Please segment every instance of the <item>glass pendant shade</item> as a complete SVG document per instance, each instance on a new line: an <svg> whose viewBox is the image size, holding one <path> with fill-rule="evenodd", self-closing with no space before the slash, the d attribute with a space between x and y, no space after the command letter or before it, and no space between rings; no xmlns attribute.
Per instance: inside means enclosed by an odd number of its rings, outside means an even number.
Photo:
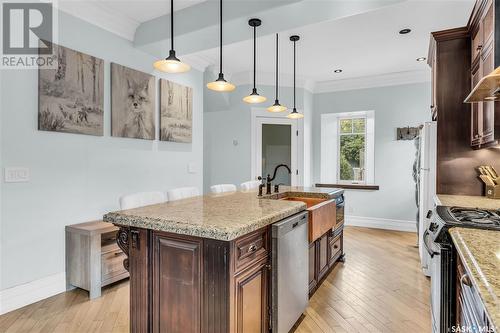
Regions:
<svg viewBox="0 0 500 333"><path fill-rule="evenodd" d="M268 99L267 98L258 94L256 90L256 88L254 88L251 94L243 98L243 101L250 104L256 104L264 102Z"/></svg>
<svg viewBox="0 0 500 333"><path fill-rule="evenodd" d="M170 50L170 55L168 58L156 61L153 65L155 69L156 69L163 72L170 73L181 73L188 72L191 68L191 66L187 64L182 62L175 56L175 52L174 50Z"/></svg>
<svg viewBox="0 0 500 333"><path fill-rule="evenodd" d="M224 75L222 70L223 66L222 56L223 56L222 48L223 44L222 38L223 36L222 23L223 25L222 0L220 0L220 32L219 30L220 36L220 42L219 67L220 69L218 79L214 81L209 83L206 85L208 89L218 92L230 92L235 90L236 86L228 82L224 79Z"/></svg>
<svg viewBox="0 0 500 333"><path fill-rule="evenodd" d="M267 111L275 113L279 112L283 112L287 110L287 107L283 105L279 104L278 100L276 100L274 104L271 106L267 108Z"/></svg>
<svg viewBox="0 0 500 333"><path fill-rule="evenodd" d="M235 90L236 86L230 83L225 80L222 73L219 73L219 76L217 80L209 83L207 84L207 88L214 91L221 92L230 92L234 90Z"/></svg>
<svg viewBox="0 0 500 333"><path fill-rule="evenodd" d="M300 119L304 117L304 115L300 113L294 108L292 112L286 116L289 118L292 119Z"/></svg>
<svg viewBox="0 0 500 333"><path fill-rule="evenodd" d="M174 11L173 0L171 0L171 19L170 23L171 33L171 48L169 52L169 56L167 58L156 61L153 65L154 68L162 72L169 73L181 73L188 72L191 68L191 66L187 64L182 62L176 57L174 47Z"/></svg>

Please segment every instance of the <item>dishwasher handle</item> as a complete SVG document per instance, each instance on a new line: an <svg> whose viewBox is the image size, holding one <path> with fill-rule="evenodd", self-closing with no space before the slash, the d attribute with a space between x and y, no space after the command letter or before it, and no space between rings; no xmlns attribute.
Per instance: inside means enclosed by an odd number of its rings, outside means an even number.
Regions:
<svg viewBox="0 0 500 333"><path fill-rule="evenodd" d="M284 219L272 225L272 238L280 238L289 232L304 224L308 223L308 212L306 211L300 213Z"/></svg>

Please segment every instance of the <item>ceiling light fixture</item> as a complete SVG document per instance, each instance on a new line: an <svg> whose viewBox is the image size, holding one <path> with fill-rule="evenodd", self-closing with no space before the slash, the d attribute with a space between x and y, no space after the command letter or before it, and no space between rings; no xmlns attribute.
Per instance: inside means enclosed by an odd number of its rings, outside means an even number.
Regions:
<svg viewBox="0 0 500 333"><path fill-rule="evenodd" d="M416 59L417 62L421 62L427 60L426 57L420 57Z"/></svg>
<svg viewBox="0 0 500 333"><path fill-rule="evenodd" d="M279 88L278 83L279 69L278 71L279 60L278 62L279 56L278 50L279 48L279 36L277 32L276 37L276 85L275 90L276 88L275 99L275 103L271 106L267 108L267 111L272 112L282 112L287 110L287 107L282 105L279 103L278 94L278 90Z"/></svg>
<svg viewBox="0 0 500 333"><path fill-rule="evenodd" d="M156 61L153 65L157 70L168 73L181 73L189 71L191 69L190 65L182 62L176 57L174 47L174 13L173 0L171 0L171 48L169 52L169 56L167 58Z"/></svg>
<svg viewBox="0 0 500 333"><path fill-rule="evenodd" d="M228 92L233 91L236 87L232 84L226 81L224 78L223 69L222 71L223 62L222 58L223 54L223 40L222 42L223 33L222 26L223 22L222 21L223 17L222 10L222 0L220 0L220 60L219 64L220 66L220 71L217 80L214 81L207 84L207 88L214 91L223 92Z"/></svg>
<svg viewBox="0 0 500 333"><path fill-rule="evenodd" d="M399 34L405 35L403 34L409 34L412 30L408 28L406 28L401 30L400 29Z"/></svg>
<svg viewBox="0 0 500 333"><path fill-rule="evenodd" d="M292 35L294 36L290 36L290 41L294 42L293 43L293 111L289 114L287 116L288 118L293 119L299 119L304 117L304 115L298 112L296 108L296 42L301 38L297 35Z"/></svg>
<svg viewBox="0 0 500 333"><path fill-rule="evenodd" d="M341 69L337 69L333 71L335 72L333 73L338 73L336 74L341 73L344 71Z"/></svg>
<svg viewBox="0 0 500 333"><path fill-rule="evenodd" d="M248 23L253 29L254 34L253 39L253 88L251 94L243 98L243 101L250 104L254 104L261 103L267 100L267 98L258 94L256 87L256 27L261 26L261 20L256 18L251 18Z"/></svg>

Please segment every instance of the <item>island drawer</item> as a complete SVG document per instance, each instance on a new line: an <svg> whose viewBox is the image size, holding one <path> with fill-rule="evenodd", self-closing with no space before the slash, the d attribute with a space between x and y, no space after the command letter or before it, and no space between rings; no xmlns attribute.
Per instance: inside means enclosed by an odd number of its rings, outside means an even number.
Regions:
<svg viewBox="0 0 500 333"><path fill-rule="evenodd" d="M342 250L342 241L341 239L342 235L333 236L333 235L329 237L329 260L331 263L336 260L336 259L340 254Z"/></svg>
<svg viewBox="0 0 500 333"><path fill-rule="evenodd" d="M262 229L257 231L250 234L244 236L238 239L234 243L236 260L235 261L235 271L238 271L252 264L262 258L267 256L269 251L269 236L267 228Z"/></svg>

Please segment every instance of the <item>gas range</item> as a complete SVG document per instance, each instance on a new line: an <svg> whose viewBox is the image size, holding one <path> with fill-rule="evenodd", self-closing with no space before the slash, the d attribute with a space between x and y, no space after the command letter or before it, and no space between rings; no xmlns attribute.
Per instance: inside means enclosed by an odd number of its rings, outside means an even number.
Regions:
<svg viewBox="0 0 500 333"><path fill-rule="evenodd" d="M430 235L433 241L440 242L447 238L446 235L448 230L453 227L459 227L485 229L500 230L500 210L488 210L476 208L437 206L433 214L432 222L430 223L429 228Z"/></svg>

